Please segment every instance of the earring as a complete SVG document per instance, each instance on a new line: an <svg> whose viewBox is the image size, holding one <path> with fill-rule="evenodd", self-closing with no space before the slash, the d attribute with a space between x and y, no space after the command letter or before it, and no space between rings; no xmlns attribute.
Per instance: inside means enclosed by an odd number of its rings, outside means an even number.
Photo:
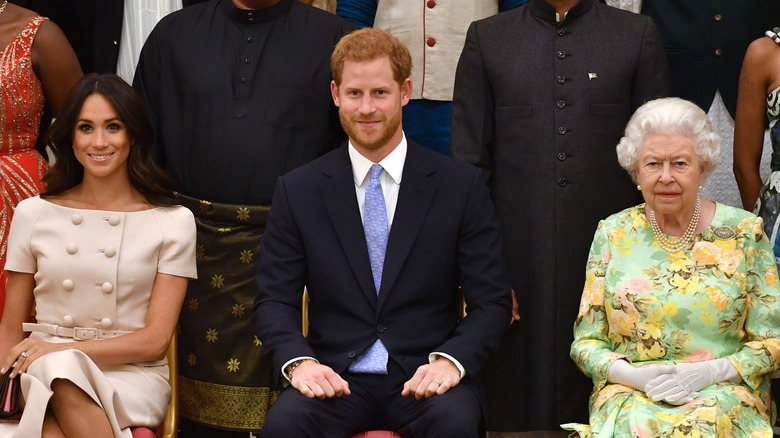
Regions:
<svg viewBox="0 0 780 438"><path fill-rule="evenodd" d="M636 186L637 190L641 191L641 185L638 185Z"/></svg>
<svg viewBox="0 0 780 438"><path fill-rule="evenodd" d="M700 192L703 188L703 186L701 185L700 186L699 184L698 189Z"/></svg>

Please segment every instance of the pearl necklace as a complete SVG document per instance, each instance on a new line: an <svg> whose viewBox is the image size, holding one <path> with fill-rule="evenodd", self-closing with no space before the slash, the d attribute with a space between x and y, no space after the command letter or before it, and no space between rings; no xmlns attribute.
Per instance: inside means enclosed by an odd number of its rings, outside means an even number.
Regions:
<svg viewBox="0 0 780 438"><path fill-rule="evenodd" d="M698 196L697 199L692 218L684 233L676 243L672 243L666 235L662 231L656 220L655 212L650 208L648 212L648 218L655 237L662 249L663 249L670 253L675 253L680 251L688 246L692 240L694 234L699 222L701 211L701 200Z"/></svg>
<svg viewBox="0 0 780 438"><path fill-rule="evenodd" d="M8 3L8 0L4 0L2 4L1 6L0 4L0 13L1 15L4 11Z"/></svg>

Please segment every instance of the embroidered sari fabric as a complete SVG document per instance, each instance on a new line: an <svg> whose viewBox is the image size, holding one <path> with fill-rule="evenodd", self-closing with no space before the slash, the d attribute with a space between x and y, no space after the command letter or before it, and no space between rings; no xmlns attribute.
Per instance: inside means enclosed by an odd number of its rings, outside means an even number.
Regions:
<svg viewBox="0 0 780 438"><path fill-rule="evenodd" d="M0 53L0 273L5 265L8 232L14 209L21 200L38 194L42 189L41 180L48 167L46 161L34 148L38 135L40 120L43 112L44 98L42 86L33 69L32 60L32 45L40 25L47 19L39 16L31 20ZM0 279L0 315L3 307L5 294L5 277Z"/></svg>

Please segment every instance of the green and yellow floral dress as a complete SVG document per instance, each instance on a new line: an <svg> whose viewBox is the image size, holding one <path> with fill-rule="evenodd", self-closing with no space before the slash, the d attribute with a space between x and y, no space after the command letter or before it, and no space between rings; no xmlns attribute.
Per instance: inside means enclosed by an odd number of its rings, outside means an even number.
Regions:
<svg viewBox="0 0 780 438"><path fill-rule="evenodd" d="M590 425L564 424L563 428L577 431L581 437L771 437L769 390L769 373L777 369L780 362L780 308L777 270L772 249L763 231L763 220L745 211L717 203L712 224L687 249L671 254L660 248L646 219L643 204L613 215L600 222L592 244L586 270L586 280L574 332L571 356L581 370L594 381L594 389L590 399ZM653 401L643 392L627 386L607 382L608 369L615 360L624 358L636 366L701 361L725 357L731 361L744 380L738 384L724 382L702 389L697 399L681 407Z"/></svg>

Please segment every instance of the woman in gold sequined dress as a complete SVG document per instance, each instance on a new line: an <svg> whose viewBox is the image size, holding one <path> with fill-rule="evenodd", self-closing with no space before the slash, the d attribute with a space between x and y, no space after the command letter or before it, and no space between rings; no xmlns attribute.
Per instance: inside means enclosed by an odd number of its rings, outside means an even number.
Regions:
<svg viewBox="0 0 780 438"><path fill-rule="evenodd" d="M0 88L0 273L0 316L4 307L5 295L5 274L4 269L8 231L15 206L23 199L36 195L42 190L41 180L48 167L47 161L34 149L37 138L44 104L48 105L56 116L65 97L72 86L82 75L76 56L63 33L55 24L31 11L0 0Z"/></svg>

